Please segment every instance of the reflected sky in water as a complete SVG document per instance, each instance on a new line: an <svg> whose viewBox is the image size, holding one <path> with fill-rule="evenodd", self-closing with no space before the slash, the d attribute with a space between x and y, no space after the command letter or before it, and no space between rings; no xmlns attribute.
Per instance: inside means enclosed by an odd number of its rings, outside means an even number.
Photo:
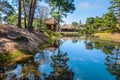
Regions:
<svg viewBox="0 0 120 80"><path fill-rule="evenodd" d="M107 55L106 55L100 50L94 49L90 50L86 49L85 45L84 40L79 40L78 42L74 43L73 44L72 40L69 40L67 41L61 45L61 51L66 52L70 55L68 55L70 59L70 61L68 63L70 67L74 72L75 74L74 79L77 80L77 79L80 80L115 80L114 76L111 75L106 69L106 67L104 63L105 61L105 59Z"/></svg>
<svg viewBox="0 0 120 80"><path fill-rule="evenodd" d="M60 46L56 46L52 45L52 47L55 47L55 52L51 52L50 50L43 50L43 52L39 52L35 54L34 59L34 60L29 61L28 60L26 64L17 64L15 68L12 71L8 69L1 69L1 75L0 79L7 79L9 80L11 76L12 77L23 79L40 80L63 80L120 80L120 50L115 48L117 46L115 45L109 44L109 43L104 41L104 42L95 41L87 40L76 39L72 40L65 40L61 39L61 41L58 41L55 45L59 43L60 43ZM71 75L71 78L67 79L65 78L68 77L70 77ZM60 54L57 53L60 52ZM60 67L61 66L63 67L61 67L61 70ZM64 59L66 58L67 60ZM63 66L62 65L66 65L64 66ZM64 77L65 75L66 77Z"/></svg>

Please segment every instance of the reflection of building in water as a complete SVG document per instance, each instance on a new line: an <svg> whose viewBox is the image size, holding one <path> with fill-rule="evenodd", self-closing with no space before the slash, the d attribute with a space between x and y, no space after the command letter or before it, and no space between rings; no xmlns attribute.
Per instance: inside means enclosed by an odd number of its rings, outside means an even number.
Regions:
<svg viewBox="0 0 120 80"><path fill-rule="evenodd" d="M105 63L107 67L108 72L115 76L116 76L116 80L120 80L120 56L119 49L116 49L116 52L111 54L106 57L106 62Z"/></svg>
<svg viewBox="0 0 120 80"><path fill-rule="evenodd" d="M69 67L67 63L69 59L67 56L67 53L62 53L60 50L60 46L58 45L55 47L58 47L58 53L51 56L52 62L51 61L51 66L53 69L53 71L51 71L48 77L47 76L45 80L73 80L74 74L70 68L69 70ZM59 42L55 42L58 43L59 44Z"/></svg>

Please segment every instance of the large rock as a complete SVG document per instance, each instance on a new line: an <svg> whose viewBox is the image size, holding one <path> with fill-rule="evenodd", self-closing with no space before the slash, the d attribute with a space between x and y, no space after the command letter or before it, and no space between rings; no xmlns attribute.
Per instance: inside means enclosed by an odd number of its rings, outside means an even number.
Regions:
<svg viewBox="0 0 120 80"><path fill-rule="evenodd" d="M29 32L28 30L19 28L15 26L11 25L4 24L0 24L0 53L3 53L13 51L22 50L26 50L31 51L37 49L40 44L41 44L46 40L48 39L44 36L44 35L43 33L35 31L33 32Z"/></svg>

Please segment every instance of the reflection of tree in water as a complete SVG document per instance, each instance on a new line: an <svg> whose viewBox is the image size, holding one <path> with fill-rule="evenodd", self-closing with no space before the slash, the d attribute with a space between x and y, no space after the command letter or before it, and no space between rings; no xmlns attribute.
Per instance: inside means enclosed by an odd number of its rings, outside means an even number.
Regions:
<svg viewBox="0 0 120 80"><path fill-rule="evenodd" d="M5 67L2 71L3 71L1 75L0 74L1 79L0 80L37 80L35 79L39 80L38 71L38 64L34 63L33 61L29 60L28 63L22 64L17 64L13 69L12 67L14 66L9 67Z"/></svg>
<svg viewBox="0 0 120 80"><path fill-rule="evenodd" d="M101 49L103 45L99 42L97 41L98 42L94 42L94 45L95 49Z"/></svg>
<svg viewBox="0 0 120 80"><path fill-rule="evenodd" d="M76 38L72 39L73 44L74 43L77 43L79 41L78 38Z"/></svg>
<svg viewBox="0 0 120 80"><path fill-rule="evenodd" d="M105 53L107 54L111 54L114 49L114 46L110 45L104 45L101 50Z"/></svg>
<svg viewBox="0 0 120 80"><path fill-rule="evenodd" d="M67 61L70 59L67 57L67 53L64 53L60 52L60 48L58 45L58 52L55 56L55 54L51 56L52 62L51 61L51 66L53 69L52 73L51 71L48 77L47 76L46 80L73 80L74 74L70 68L69 70L69 67L67 63ZM58 41L57 43L59 43Z"/></svg>
<svg viewBox="0 0 120 80"><path fill-rule="evenodd" d="M55 54L52 56L51 57L52 62L51 63L51 67L53 68L53 72L52 70L48 76L47 77L47 73L45 72L40 72L42 71L38 69L42 67L40 66L44 66L44 64L48 64L50 60L49 51L44 50L43 52L39 52L35 54L34 59L35 60L30 60L25 63L16 64L15 66L7 67L6 67L3 69L1 70L0 68L0 80L18 80L16 79L21 80L73 80L74 73L72 71L67 64L67 61L70 59L68 58L66 53L62 53L61 54L60 49L59 47L60 43L59 41L55 41L54 46L56 48L58 48L58 53L56 56Z"/></svg>
<svg viewBox="0 0 120 80"><path fill-rule="evenodd" d="M86 48L87 49L91 46L92 46L96 49L99 49L107 55L106 59L105 60L105 64L107 67L107 71L113 75L116 76L116 80L120 80L120 56L119 47L117 46L118 47L113 47L117 44L108 43L110 42L100 41L93 41L91 42L87 41L85 42ZM93 42L93 46L92 44Z"/></svg>
<svg viewBox="0 0 120 80"><path fill-rule="evenodd" d="M88 40L87 40L83 43L85 43L86 49L92 50L93 48L98 49L99 49L106 54L111 54L114 49L114 46L111 44L105 43L107 42L95 41L96 42Z"/></svg>
<svg viewBox="0 0 120 80"><path fill-rule="evenodd" d="M107 56L105 60L106 62L105 63L107 67L108 72L115 76L116 76L116 80L120 80L120 53L118 48L117 48L115 53L113 53Z"/></svg>
<svg viewBox="0 0 120 80"><path fill-rule="evenodd" d="M86 49L92 50L94 47L93 42L88 40L87 40L83 43L85 43Z"/></svg>
<svg viewBox="0 0 120 80"><path fill-rule="evenodd" d="M43 52L39 52L35 54L34 58L34 62L36 62L40 64L44 64L49 62L49 51L47 50L43 50Z"/></svg>
<svg viewBox="0 0 120 80"><path fill-rule="evenodd" d="M0 80L18 80L16 79L21 80L41 80L41 77L38 76L45 76L44 73L43 73L39 71L38 70L38 66L44 64L45 64L49 62L49 55L48 57L49 53L45 50L42 51L44 52L39 52L35 54L34 59L35 60L29 60L25 63L23 63L17 64L13 66L14 65L10 66L6 66L4 69L0 69Z"/></svg>

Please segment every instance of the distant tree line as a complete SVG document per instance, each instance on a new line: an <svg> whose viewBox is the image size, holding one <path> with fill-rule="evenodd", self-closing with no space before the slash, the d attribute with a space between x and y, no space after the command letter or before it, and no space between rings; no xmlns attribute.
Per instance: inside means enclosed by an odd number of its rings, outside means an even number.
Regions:
<svg viewBox="0 0 120 80"><path fill-rule="evenodd" d="M90 17L86 19L86 24L84 26L84 30L81 31L82 33L87 34L92 34L96 32L109 32L113 33L116 32L120 32L120 21L119 23L120 19L120 0L111 0L110 2L111 6L108 8L109 10L110 11L102 15L102 17L97 17L99 16L94 17Z"/></svg>

